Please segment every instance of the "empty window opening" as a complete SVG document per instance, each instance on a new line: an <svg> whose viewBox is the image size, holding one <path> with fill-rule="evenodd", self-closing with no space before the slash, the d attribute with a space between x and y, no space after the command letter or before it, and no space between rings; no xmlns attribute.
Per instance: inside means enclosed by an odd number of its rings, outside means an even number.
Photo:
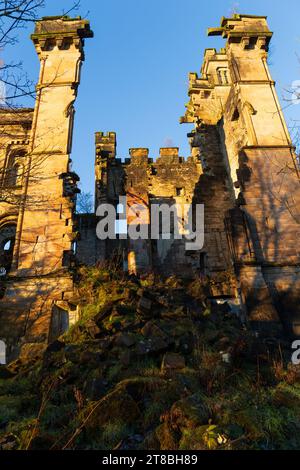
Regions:
<svg viewBox="0 0 300 470"><path fill-rule="evenodd" d="M68 311L63 309L58 306L54 306L52 310L51 323L49 337L49 342L53 342L54 341L63 334L69 329L69 313Z"/></svg>
<svg viewBox="0 0 300 470"><path fill-rule="evenodd" d="M218 68L217 71L218 81L220 85L227 85L229 84L228 73L228 69L226 68Z"/></svg>
<svg viewBox="0 0 300 470"><path fill-rule="evenodd" d="M176 196L183 196L185 195L185 191L184 188L182 188L178 187L177 189L176 187Z"/></svg>
<svg viewBox="0 0 300 470"><path fill-rule="evenodd" d="M15 241L16 231L16 225L5 225L0 231L0 268L3 275L7 274L10 270L13 259L13 254Z"/></svg>

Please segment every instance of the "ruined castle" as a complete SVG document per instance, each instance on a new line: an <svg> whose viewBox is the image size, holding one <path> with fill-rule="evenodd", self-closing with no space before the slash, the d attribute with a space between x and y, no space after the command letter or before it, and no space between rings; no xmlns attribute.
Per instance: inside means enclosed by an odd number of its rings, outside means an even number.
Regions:
<svg viewBox="0 0 300 470"><path fill-rule="evenodd" d="M191 150L187 158L180 156L178 148L162 148L157 158L151 159L147 148L130 148L130 159L117 158L116 133L96 132L95 151L95 209L103 202L118 206L119 196L127 196L127 204L137 201L143 209L143 224L149 224L152 203L205 204L205 245L200 251L186 251L184 240L167 239L149 240L98 240L96 234L97 214L75 214L78 176L72 171L70 155L71 151L75 101L80 80L80 71L84 56L84 40L93 36L88 21L70 17L46 17L37 22L32 39L41 63L35 109L0 108L1 143L0 152L0 265L1 271L0 338L6 342L11 359L15 357L26 343L42 345L56 338L78 319L80 311L74 299L74 283L72 268L78 263L92 265L109 258L116 249L122 253L125 269L136 274L152 271L189 277L204 275L224 281L216 285L212 297L239 297L247 312L248 319L255 324L271 325L281 322L288 331L299 335L300 313L300 254L298 244L300 232L300 170L293 145L281 109L267 62L269 44L272 36L266 17L236 14L231 18L223 18L220 27L207 30L210 36L222 36L226 42L222 50L206 49L200 76L195 73L189 75L189 100L181 123L194 123L194 130L188 134Z"/></svg>

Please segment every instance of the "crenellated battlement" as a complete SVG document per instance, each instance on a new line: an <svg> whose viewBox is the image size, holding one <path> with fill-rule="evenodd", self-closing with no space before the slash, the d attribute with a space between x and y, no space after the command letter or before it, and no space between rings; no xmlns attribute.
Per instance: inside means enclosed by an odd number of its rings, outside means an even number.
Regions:
<svg viewBox="0 0 300 470"><path fill-rule="evenodd" d="M96 157L96 166L100 165L101 166L106 165L106 159L109 157L110 162L115 166L126 166L131 165L144 167L148 165L152 167L159 166L166 166L179 165L183 166L186 164L188 165L193 162L200 162L199 158L193 154L193 155L186 157L179 155L179 147L160 147L158 156L154 158L149 156L149 148L141 147L134 147L129 149L129 157L121 158L122 157L116 158L117 152L116 153L117 145L117 136L115 132L111 131L107 132L96 132L95 135Z"/></svg>
<svg viewBox="0 0 300 470"><path fill-rule="evenodd" d="M96 132L95 135L95 142L97 146L97 144L116 143L116 133L114 132L108 131L110 132Z"/></svg>

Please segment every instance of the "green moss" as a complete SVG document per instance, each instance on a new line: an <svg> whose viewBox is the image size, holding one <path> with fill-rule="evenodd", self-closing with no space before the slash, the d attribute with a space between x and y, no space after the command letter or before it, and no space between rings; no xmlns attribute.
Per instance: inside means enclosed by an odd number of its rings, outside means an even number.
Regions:
<svg viewBox="0 0 300 470"><path fill-rule="evenodd" d="M106 375L107 380L110 382L118 382L118 381L121 377L123 368L122 364L118 363L116 363L116 364L110 367L107 374Z"/></svg>
<svg viewBox="0 0 300 470"><path fill-rule="evenodd" d="M109 423L105 428L102 433L100 447L101 445L101 450L109 450L113 449L124 439L129 437L133 433L132 428L121 421L117 422Z"/></svg>
<svg viewBox="0 0 300 470"><path fill-rule="evenodd" d="M166 408L165 402L161 401L154 400L150 402L149 403L146 408L143 417L143 424L145 431L149 428L153 428L154 426L158 426L161 415L165 412L167 407Z"/></svg>

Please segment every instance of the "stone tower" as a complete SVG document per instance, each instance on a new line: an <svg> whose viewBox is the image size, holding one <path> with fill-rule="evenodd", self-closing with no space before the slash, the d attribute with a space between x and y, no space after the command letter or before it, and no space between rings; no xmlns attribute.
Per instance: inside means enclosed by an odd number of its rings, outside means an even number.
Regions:
<svg viewBox="0 0 300 470"><path fill-rule="evenodd" d="M281 109L267 62L269 45L272 35L265 17L245 15L234 15L232 19L223 18L220 27L207 30L210 36L222 36L226 41L226 46L218 52L214 49L206 49L200 77L194 73L190 74L189 95L190 99L183 122L194 122L195 130L190 136L193 147L199 148L204 171L213 180L216 175L216 162L221 159L226 172L224 182L230 209L221 211L220 216L224 221L232 260L250 320L269 323L278 320L278 314L283 322L299 332L300 318L299 302L300 290L300 255L297 241L300 236L300 192L299 167L291 140Z"/></svg>
<svg viewBox="0 0 300 470"><path fill-rule="evenodd" d="M9 174L17 158L19 175L18 181L14 181L16 201L12 212L4 202L1 208L0 233L9 226L16 231L10 236L13 247L11 264L0 306L0 325L2 339L7 340L11 349L21 343L28 342L46 342L49 334L54 336L62 331L69 323L68 302L73 289L73 284L69 269L72 265L73 245L76 235L74 231L73 220L77 189L76 184L79 178L71 170L70 151L71 153L74 116L74 105L80 80L80 72L84 54L84 39L94 36L88 22L80 18L58 17L46 17L37 22L32 39L40 61L40 71L35 108L33 112L16 113L9 123L5 123L8 117L7 111L1 112L0 118L6 127L10 125L12 139L1 142L2 164L6 165L4 173ZM16 150L12 154L12 149L16 145L13 135L18 131L17 126L24 131ZM27 121L26 133L22 122L26 117ZM8 184L4 177L2 187Z"/></svg>

